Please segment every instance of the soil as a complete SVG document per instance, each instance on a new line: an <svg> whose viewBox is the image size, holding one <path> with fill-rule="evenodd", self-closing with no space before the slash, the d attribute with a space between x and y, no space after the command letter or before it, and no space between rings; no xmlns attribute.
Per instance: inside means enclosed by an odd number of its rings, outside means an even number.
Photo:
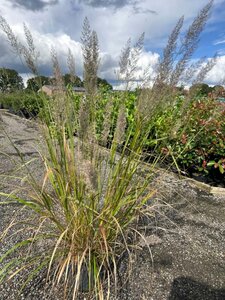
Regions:
<svg viewBox="0 0 225 300"><path fill-rule="evenodd" d="M128 277L127 256L123 257L118 266L119 272L119 284L120 289L116 295L111 295L110 300L142 300L225 300L225 294L225 193L218 195L208 193L186 179L181 180L173 173L163 170L157 170L152 186L158 191L148 205L151 206L154 201L154 207L151 218L139 220L139 229L144 236L145 240L140 239L136 241L136 250L133 255L131 274ZM21 171L17 169L19 157L18 152L6 137L6 132L23 154L24 162L39 157L38 152L40 145L41 135L35 123L10 114L0 109L0 173L2 179L0 185L1 191L8 192L17 184L22 184L17 180L8 178L4 180L2 174L20 173ZM12 300L17 299L38 300L42 299L63 300L62 288L51 288L50 284L45 284L45 272L43 271L29 284L21 295L17 298L20 277L10 281L0 284L0 300ZM0 232L8 225L15 213L18 218L24 219L30 216L30 212L22 209L18 204L6 204L0 206ZM25 234L23 230L0 242L0 256L15 243L23 239ZM42 162L38 159L30 163L30 169L36 177L42 177ZM0 264L0 274L4 265ZM81 295L79 299L85 299L85 295ZM0 198L1 202L6 199Z"/></svg>

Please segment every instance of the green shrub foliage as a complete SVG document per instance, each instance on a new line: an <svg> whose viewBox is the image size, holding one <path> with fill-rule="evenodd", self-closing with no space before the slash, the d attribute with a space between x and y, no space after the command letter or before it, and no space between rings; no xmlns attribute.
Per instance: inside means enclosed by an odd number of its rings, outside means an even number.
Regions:
<svg viewBox="0 0 225 300"><path fill-rule="evenodd" d="M41 95L35 94L33 92L21 91L15 91L17 92L8 93L4 93L0 94L0 107L4 109L8 109L11 112L28 118L37 116L42 106L42 99Z"/></svg>

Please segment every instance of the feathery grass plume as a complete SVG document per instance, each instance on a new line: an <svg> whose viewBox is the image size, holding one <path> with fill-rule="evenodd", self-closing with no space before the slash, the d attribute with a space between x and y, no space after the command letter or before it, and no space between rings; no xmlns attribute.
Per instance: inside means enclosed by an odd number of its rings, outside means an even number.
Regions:
<svg viewBox="0 0 225 300"><path fill-rule="evenodd" d="M67 61L67 66L69 71L70 77L71 82L74 83L76 73L75 70L76 72L75 67L75 60L73 55L71 51L71 49L68 50Z"/></svg>
<svg viewBox="0 0 225 300"><path fill-rule="evenodd" d="M211 0L199 13L192 23L188 29L179 49L178 50L178 54L180 57L171 75L170 79L170 83L172 86L176 86L187 65L188 62L192 56L198 45L200 35L203 30L206 23L209 17L210 12L213 4L213 0Z"/></svg>
<svg viewBox="0 0 225 300"><path fill-rule="evenodd" d="M81 140L84 140L89 124L90 123L89 118L89 113L87 105L86 99L82 98L81 101L79 109L79 115L78 120L79 118L79 124L78 135Z"/></svg>
<svg viewBox="0 0 225 300"><path fill-rule="evenodd" d="M169 37L167 44L163 52L163 56L158 68L158 74L154 85L158 85L168 83L169 78L171 73L173 69L174 62L176 58L177 52L176 54L177 44L178 38L183 25L184 20L184 16L182 16L178 21L172 32Z"/></svg>
<svg viewBox="0 0 225 300"><path fill-rule="evenodd" d="M145 120L151 119L151 116L155 114L155 109L163 103L168 102L168 99L172 96L173 92L169 85L169 79L174 67L174 62L177 56L177 51L176 53L178 40L184 21L183 15L178 21L168 39L167 44L163 52L162 60L160 61L156 71L157 75L155 79L153 79L153 85L152 89L148 88L143 88L139 96L138 104L139 109L143 116ZM146 76L145 80L144 85L148 84L148 81L152 79Z"/></svg>
<svg viewBox="0 0 225 300"><path fill-rule="evenodd" d="M103 146L107 147L107 145L109 141L109 137L111 126L111 117L113 109L112 96L110 96L105 108L104 116L103 129L101 133L101 136L100 141L103 145Z"/></svg>
<svg viewBox="0 0 225 300"><path fill-rule="evenodd" d="M140 94L139 101L139 105L140 109L146 117L154 115L155 110L165 106L171 105L171 101L173 100L176 93L175 88L179 81L186 77L190 80L197 70L193 65L186 70L187 65L198 44L199 36L202 31L207 20L213 3L211 0L201 11L190 26L180 46L179 47L178 39L180 35L184 20L183 16L179 19L169 38L157 71L157 75L152 89L144 89L143 93ZM210 69L209 65L201 73L201 77L205 76ZM198 63L195 67L199 66L199 63Z"/></svg>
<svg viewBox="0 0 225 300"><path fill-rule="evenodd" d="M209 16L213 1L210 1L199 13L190 26L181 44L178 41L183 22L183 18L180 19L170 37L164 53L167 57L163 57L157 71L159 72L154 81L152 89L143 88L139 95L138 100L138 110L145 121L146 130L149 130L149 138L154 137L152 142L148 141L152 145L150 149L151 153L158 155L158 149L170 139L178 138L178 133L184 122L183 115L184 117L189 107L190 101L190 97L185 97L181 103L179 115L175 116L174 122L168 123L164 130L163 135L157 135L157 124L159 124L164 111L168 111L169 107L174 107L174 112L176 112L176 106L178 102L176 85L180 82L187 83L196 80L198 81L203 79L215 64L216 58L209 60L204 64L202 59L189 67L188 66L190 60L198 44L200 34ZM178 167L175 155L173 153L173 149L170 149L171 156L176 167Z"/></svg>
<svg viewBox="0 0 225 300"><path fill-rule="evenodd" d="M84 73L84 85L86 92L85 104L83 102L83 108L81 108L81 112L83 120L81 120L81 130L84 140L89 140L91 143L84 143L89 146L88 152L92 155L94 152L93 146L96 141L96 120L95 122L96 114L97 76L99 64L99 51L98 38L96 32L91 30L89 22L86 16L84 20L83 26L82 37L81 36L82 45Z"/></svg>
<svg viewBox="0 0 225 300"><path fill-rule="evenodd" d="M201 66L201 67L198 73L197 74L196 78L193 80L193 84L204 82L202 81L204 80L206 76L212 68L216 65L217 61L217 55L215 54L213 58L209 58L207 62Z"/></svg>
<svg viewBox="0 0 225 300"><path fill-rule="evenodd" d="M122 75L126 73L128 68L129 63L129 59L131 50L131 38L129 38L126 44L122 50L121 53L119 62L120 74L122 74Z"/></svg>
<svg viewBox="0 0 225 300"><path fill-rule="evenodd" d="M193 62L187 67L185 71L181 77L181 81L187 83L187 84L189 83L191 84L193 80L196 76L196 75L202 66L206 61L206 57L203 57L199 59L198 60Z"/></svg>
<svg viewBox="0 0 225 300"><path fill-rule="evenodd" d="M19 55L21 52L21 44L18 40L18 39L13 32L11 28L7 22L4 17L0 16L0 26L2 30L6 35L9 42L13 50L14 49Z"/></svg>
<svg viewBox="0 0 225 300"><path fill-rule="evenodd" d="M66 96L63 78L62 76L57 54L54 48L52 46L51 51L51 57L53 69L54 79L53 84L54 82L54 87L56 92L54 94L52 104L51 104L55 122L59 122L59 124L63 124L64 121L66 117L66 103L65 105L66 100Z"/></svg>
<svg viewBox="0 0 225 300"><path fill-rule="evenodd" d="M178 41L183 23L183 17L180 18L177 23L168 40L167 46L166 46L160 63L157 72L158 73L154 81L152 89L148 88L143 89L139 96L138 102L139 109L143 116L147 120L151 120L153 115L157 115L157 110L158 112L162 109L171 105L175 98L176 92L176 84L186 76L190 79L192 74L195 74L196 69L189 68L187 69L188 64L198 44L199 38L209 16L213 1L210 1L200 12L189 27L183 40L180 45ZM207 73L213 65L213 62L208 64L206 68L199 74L199 78L204 76L205 77Z"/></svg>
<svg viewBox="0 0 225 300"><path fill-rule="evenodd" d="M121 104L119 108L119 110L117 122L115 131L114 136L114 141L119 145L123 143L124 142L126 126L127 125L126 118L126 108L124 104Z"/></svg>
<svg viewBox="0 0 225 300"><path fill-rule="evenodd" d="M37 57L38 59L39 54L35 49L32 36L27 26L24 23L24 32L27 44L27 46L24 45L19 42L18 39L5 19L1 15L0 18L0 26L3 31L6 35L9 42L11 46L20 57L22 56L25 61L26 64L33 74L37 75L38 72L37 67Z"/></svg>
<svg viewBox="0 0 225 300"><path fill-rule="evenodd" d="M100 61L99 56L99 46L98 37L96 31L92 31L91 41L92 43L92 75L91 80L92 92L96 90L94 89L97 89L97 75Z"/></svg>
<svg viewBox="0 0 225 300"><path fill-rule="evenodd" d="M184 17L182 16L178 21L168 39L167 44L163 52L163 56L158 66L156 71L157 75L155 79L153 79L153 85L152 89L148 88L143 88L139 96L138 103L139 110L141 113L144 119L149 120L155 113L155 109L160 106L161 103L167 101L172 90L170 87L168 82L172 71L174 66L174 60L176 59L177 53L176 51L178 38L184 22ZM145 79L144 85L147 85L149 80L151 80L147 75Z"/></svg>
<svg viewBox="0 0 225 300"><path fill-rule="evenodd" d="M81 37L83 56L84 76L84 86L86 90L87 95L91 95L95 93L97 88L97 75L99 63L99 51L98 40L97 35L95 31L91 31L90 25L87 17L85 17L83 25L82 35Z"/></svg>
<svg viewBox="0 0 225 300"><path fill-rule="evenodd" d="M142 33L138 39L134 46L131 46L131 39L129 38L126 44L122 50L121 53L119 61L119 79L126 83L126 87L125 85L125 90L129 90L132 86L129 84L138 79L135 76L135 72L137 69L137 64L143 49L144 39L144 33Z"/></svg>
<svg viewBox="0 0 225 300"><path fill-rule="evenodd" d="M26 64L29 68L33 74L37 75L38 74L37 65L37 59L39 55L35 48L32 35L25 23L24 24L24 31L28 47L22 47L22 53L25 60Z"/></svg>
<svg viewBox="0 0 225 300"><path fill-rule="evenodd" d="M62 88L64 85L62 76L60 67L56 51L52 46L51 53L51 55L53 70L55 82L54 83L57 87Z"/></svg>

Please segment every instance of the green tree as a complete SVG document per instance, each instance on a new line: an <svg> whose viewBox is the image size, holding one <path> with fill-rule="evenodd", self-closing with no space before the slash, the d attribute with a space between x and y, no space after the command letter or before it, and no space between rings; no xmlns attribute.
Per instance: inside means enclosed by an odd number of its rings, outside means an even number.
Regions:
<svg viewBox="0 0 225 300"><path fill-rule="evenodd" d="M22 90L24 87L23 81L22 77L18 74L18 72L12 69L0 68L0 91L3 92L12 92L18 90Z"/></svg>
<svg viewBox="0 0 225 300"><path fill-rule="evenodd" d="M113 86L105 79L104 79L97 77L97 86L100 87L101 87L107 90L112 90L113 88Z"/></svg>
<svg viewBox="0 0 225 300"><path fill-rule="evenodd" d="M69 84L73 86L79 87L83 87L83 83L81 79L78 76L70 74L69 75L68 73L63 76L63 77L65 85L66 87Z"/></svg>
<svg viewBox="0 0 225 300"><path fill-rule="evenodd" d="M189 92L189 94L193 97L197 97L208 96L209 93L212 92L212 88L207 85L209 84L201 83L197 83L199 84L194 84L190 87Z"/></svg>
<svg viewBox="0 0 225 300"><path fill-rule="evenodd" d="M216 85L212 88L212 92L214 96L215 97L224 97L225 91L224 87L220 85Z"/></svg>
<svg viewBox="0 0 225 300"><path fill-rule="evenodd" d="M28 78L27 85L27 90L31 90L35 92L36 92L44 85L50 85L52 83L51 78L44 76L35 76L37 77L33 77L29 79Z"/></svg>

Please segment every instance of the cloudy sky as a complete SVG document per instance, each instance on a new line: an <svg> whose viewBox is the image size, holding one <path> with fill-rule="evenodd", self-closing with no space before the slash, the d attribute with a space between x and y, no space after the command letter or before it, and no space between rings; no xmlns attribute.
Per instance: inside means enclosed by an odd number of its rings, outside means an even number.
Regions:
<svg viewBox="0 0 225 300"><path fill-rule="evenodd" d="M118 65L118 60L121 50L130 36L133 42L145 31L145 38L144 49L139 62L140 69L148 66L150 72L154 73L154 68L165 45L169 34L181 16L185 16L184 32L202 7L207 4L208 0L92 0L0 0L0 15L5 18L19 38L24 41L23 28L24 21L33 35L35 44L40 54L38 64L40 73L44 75L52 75L50 53L51 47L56 48L63 72L66 72L66 59L69 47L73 53L76 61L76 73L82 77L82 59L80 39L83 20L87 16L92 28L97 31L101 52L101 63L99 76L112 82L116 79L115 70ZM215 0L211 16L201 37L199 47L192 59L196 59L204 56L211 57L217 52L219 56L217 64L209 74L206 80L211 84L219 83L225 77L225 0ZM17 70L25 78L29 78L28 70L21 60L11 49L3 32L0 31L0 67L12 68Z"/></svg>

